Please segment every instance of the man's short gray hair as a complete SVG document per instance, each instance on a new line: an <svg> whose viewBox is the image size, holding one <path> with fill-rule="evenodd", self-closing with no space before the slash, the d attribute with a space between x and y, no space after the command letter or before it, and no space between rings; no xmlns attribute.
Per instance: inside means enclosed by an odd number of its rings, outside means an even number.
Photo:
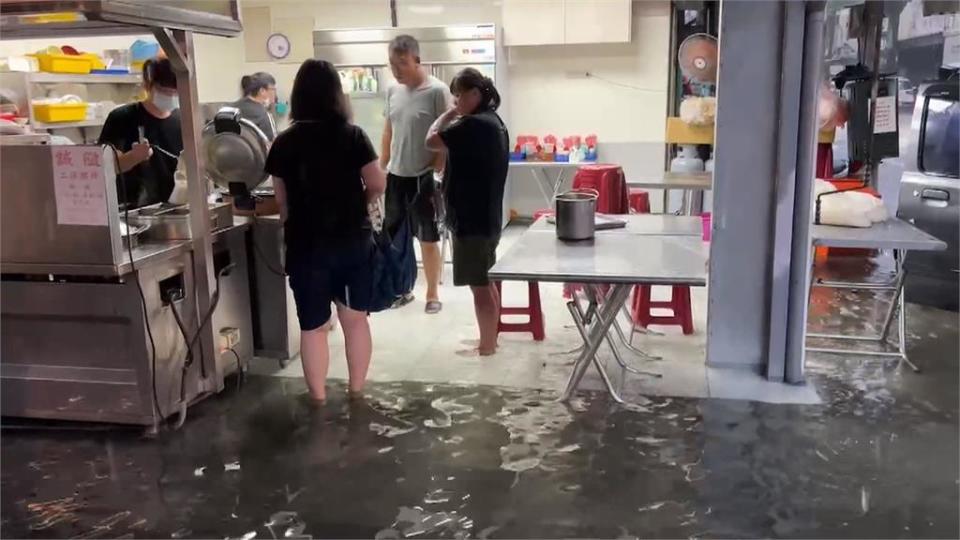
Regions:
<svg viewBox="0 0 960 540"><path fill-rule="evenodd" d="M405 34L397 36L391 40L389 47L389 53L394 54L405 55L409 54L415 57L419 60L420 52L419 42L413 36Z"/></svg>

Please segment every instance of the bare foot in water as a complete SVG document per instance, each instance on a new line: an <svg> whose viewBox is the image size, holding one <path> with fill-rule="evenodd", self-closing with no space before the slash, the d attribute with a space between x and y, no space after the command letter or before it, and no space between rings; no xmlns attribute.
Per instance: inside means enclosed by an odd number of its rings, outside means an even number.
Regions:
<svg viewBox="0 0 960 540"><path fill-rule="evenodd" d="M491 356L496 353L496 348L490 349L481 349L478 347L474 347L469 349L458 350L455 354L462 357L478 357Z"/></svg>

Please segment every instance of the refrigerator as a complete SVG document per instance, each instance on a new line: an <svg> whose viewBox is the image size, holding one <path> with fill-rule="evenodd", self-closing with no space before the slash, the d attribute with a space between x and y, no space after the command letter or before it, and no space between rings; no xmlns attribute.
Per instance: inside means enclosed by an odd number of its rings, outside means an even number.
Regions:
<svg viewBox="0 0 960 540"><path fill-rule="evenodd" d="M419 28L383 28L318 30L314 32L314 58L330 61L340 71L345 90L349 95L355 123L364 129L378 149L385 123L386 90L397 83L391 74L388 62L388 44L394 37L404 34L413 36L420 43L421 61L429 73L448 84L457 72L466 67L474 67L496 82L503 101L499 113L506 119L506 67L498 28L493 23Z"/></svg>

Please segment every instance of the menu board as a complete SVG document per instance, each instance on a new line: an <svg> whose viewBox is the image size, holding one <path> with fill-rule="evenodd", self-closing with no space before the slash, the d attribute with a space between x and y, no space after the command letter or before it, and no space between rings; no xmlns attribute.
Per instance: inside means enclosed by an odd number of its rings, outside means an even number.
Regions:
<svg viewBox="0 0 960 540"><path fill-rule="evenodd" d="M57 223L61 225L81 225L108 226L106 189L103 174L103 155L100 147L74 146L60 146L53 149L53 173L57 218Z"/></svg>

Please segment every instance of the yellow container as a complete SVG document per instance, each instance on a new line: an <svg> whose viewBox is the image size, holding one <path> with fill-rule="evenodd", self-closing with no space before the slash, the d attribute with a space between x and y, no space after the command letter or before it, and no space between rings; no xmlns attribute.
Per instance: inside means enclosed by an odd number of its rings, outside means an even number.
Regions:
<svg viewBox="0 0 960 540"><path fill-rule="evenodd" d="M695 126L686 124L678 117L668 117L667 121L665 138L667 143L680 144L708 144L712 145L714 141L714 126Z"/></svg>
<svg viewBox="0 0 960 540"><path fill-rule="evenodd" d="M837 129L833 128L828 130L820 130L818 133L818 143L825 144L832 144L835 139L836 130Z"/></svg>
<svg viewBox="0 0 960 540"><path fill-rule="evenodd" d="M37 121L45 123L74 122L78 122L86 119L86 112L88 107L88 103L63 103L59 104L37 104L33 105L34 116Z"/></svg>
<svg viewBox="0 0 960 540"><path fill-rule="evenodd" d="M94 64L89 57L83 56L76 56L70 55L41 53L36 55L39 62L40 70L45 72L77 74L89 74Z"/></svg>

